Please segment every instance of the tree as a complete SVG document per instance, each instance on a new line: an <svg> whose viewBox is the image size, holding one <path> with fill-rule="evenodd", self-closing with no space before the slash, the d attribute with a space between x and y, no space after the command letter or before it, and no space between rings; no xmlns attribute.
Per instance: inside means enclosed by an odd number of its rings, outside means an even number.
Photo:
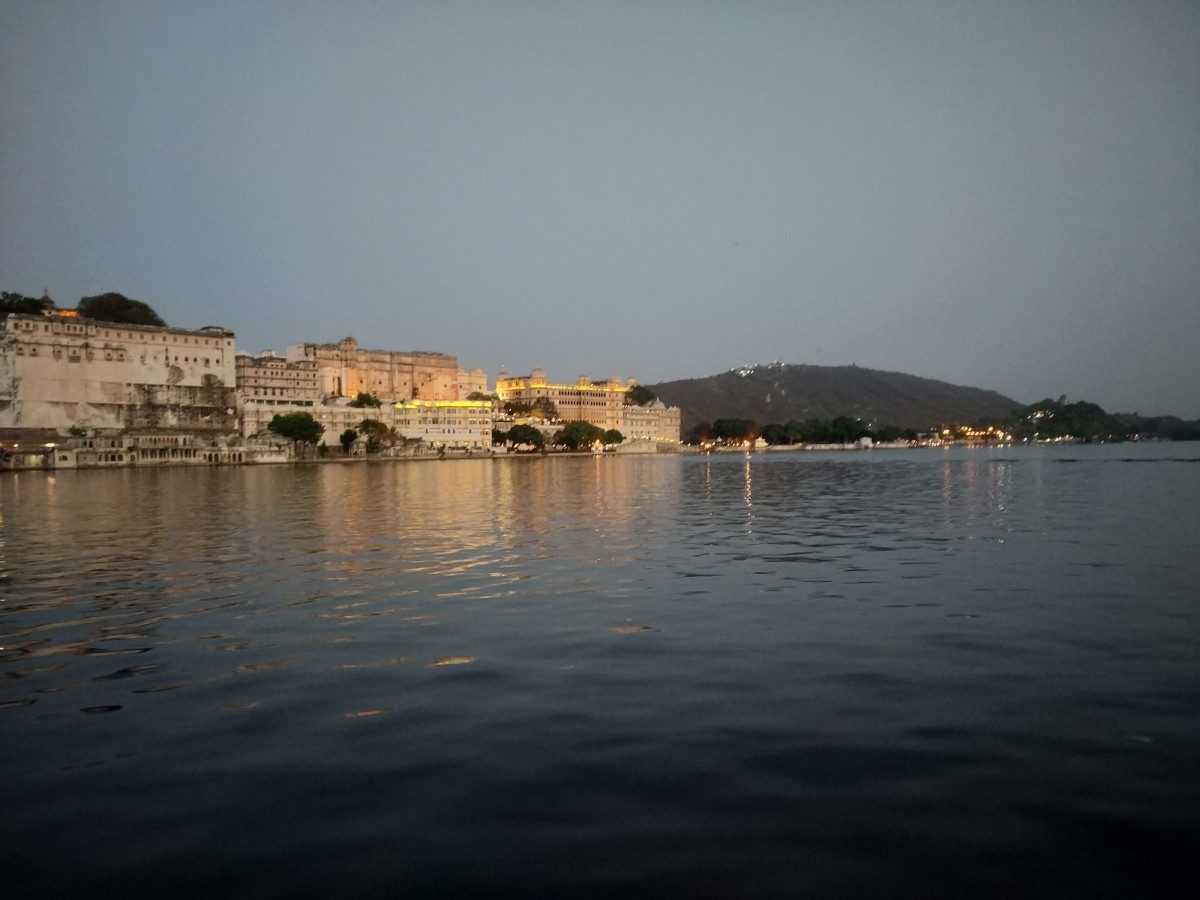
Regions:
<svg viewBox="0 0 1200 900"><path fill-rule="evenodd" d="M712 425L706 421L700 421L695 424L689 432L688 443L690 444L697 445L709 440L712 438Z"/></svg>
<svg viewBox="0 0 1200 900"><path fill-rule="evenodd" d="M0 318L12 314L25 314L40 315L47 309L47 301L45 297L41 299L24 296L18 293L6 292L0 292Z"/></svg>
<svg viewBox="0 0 1200 900"><path fill-rule="evenodd" d="M507 440L517 447L521 445L528 444L539 450L544 447L545 440L541 431L529 425L515 425L507 432Z"/></svg>
<svg viewBox="0 0 1200 900"><path fill-rule="evenodd" d="M384 423L378 420L367 418L360 423L358 430L367 440L367 453L378 453L384 440L391 437L391 429Z"/></svg>
<svg viewBox="0 0 1200 900"><path fill-rule="evenodd" d="M494 402L496 398L495 395L473 390L465 399L469 401L490 401Z"/></svg>
<svg viewBox="0 0 1200 900"><path fill-rule="evenodd" d="M568 423L553 436L553 444L564 446L573 451L583 447L590 446L598 441L603 441L605 434L604 430L583 420L575 420Z"/></svg>
<svg viewBox="0 0 1200 900"><path fill-rule="evenodd" d="M80 300L77 309L81 316L107 322L165 327L167 323L145 302L130 299L119 293L109 292L99 295L85 297Z"/></svg>
<svg viewBox="0 0 1200 900"><path fill-rule="evenodd" d="M606 446L617 445L624 441L624 437L620 431L616 429L610 429L604 432L603 442Z"/></svg>
<svg viewBox="0 0 1200 900"><path fill-rule="evenodd" d="M290 440L300 443L317 444L325 430L323 426L308 412L295 412L286 414L276 414L268 425L268 430Z"/></svg>
<svg viewBox="0 0 1200 900"><path fill-rule="evenodd" d="M906 431L898 426L886 425L877 429L872 436L874 440L880 443L892 443L906 438Z"/></svg>
<svg viewBox="0 0 1200 900"><path fill-rule="evenodd" d="M503 406L503 410L506 415L514 417L520 417L529 415L532 410L532 404L524 401L510 401L505 402Z"/></svg>
<svg viewBox="0 0 1200 900"><path fill-rule="evenodd" d="M751 441L757 438L759 434L759 427L752 419L722 418L714 421L712 427L713 436L725 442L732 442Z"/></svg>
<svg viewBox="0 0 1200 900"><path fill-rule="evenodd" d="M768 444L775 445L782 445L791 443L786 426L779 423L770 423L763 427L762 432L762 437Z"/></svg>
<svg viewBox="0 0 1200 900"><path fill-rule="evenodd" d="M493 427L491 434L491 443L494 445L500 445L505 443L508 439L508 433L497 428Z"/></svg>
<svg viewBox="0 0 1200 900"><path fill-rule="evenodd" d="M349 401L348 406L356 408L365 408L367 407L378 408L382 406L383 401L370 393L360 392L353 399Z"/></svg>
<svg viewBox="0 0 1200 900"><path fill-rule="evenodd" d="M543 397L539 397L533 401L530 412L533 415L540 418L545 421L553 421L558 419L558 412L555 404L549 398Z"/></svg>
<svg viewBox="0 0 1200 900"><path fill-rule="evenodd" d="M829 422L831 442L845 444L854 442L867 435L869 430L858 419L847 416L837 416Z"/></svg>
<svg viewBox="0 0 1200 900"><path fill-rule="evenodd" d="M656 395L641 385L635 385L626 390L624 401L625 405L646 406L653 402L657 399Z"/></svg>
<svg viewBox="0 0 1200 900"><path fill-rule="evenodd" d="M358 437L358 433L352 429L348 429L342 433L339 439L345 454L349 455L351 447Z"/></svg>

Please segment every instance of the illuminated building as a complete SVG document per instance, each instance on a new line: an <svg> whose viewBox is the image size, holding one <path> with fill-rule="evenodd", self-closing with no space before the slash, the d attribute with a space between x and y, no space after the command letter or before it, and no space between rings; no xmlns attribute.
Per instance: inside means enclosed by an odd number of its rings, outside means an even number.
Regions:
<svg viewBox="0 0 1200 900"><path fill-rule="evenodd" d="M606 430L616 429L628 440L642 439L678 443L680 439L680 410L657 401L646 406L626 405L626 392L637 383L635 379L623 381L616 374L603 381L592 380L581 374L572 385L548 383L544 369L536 368L528 375L514 377L503 371L496 376L496 393L500 403L515 402L532 404L543 398L553 403L561 421L584 421Z"/></svg>
<svg viewBox="0 0 1200 900"><path fill-rule="evenodd" d="M347 337L333 344L302 343L289 346L286 355L288 362L311 361L316 367L320 398L353 397L360 393L367 393L379 398L392 401L415 399L436 400L459 400L460 371L455 357L440 353L420 351L409 352L361 349L354 337Z"/></svg>

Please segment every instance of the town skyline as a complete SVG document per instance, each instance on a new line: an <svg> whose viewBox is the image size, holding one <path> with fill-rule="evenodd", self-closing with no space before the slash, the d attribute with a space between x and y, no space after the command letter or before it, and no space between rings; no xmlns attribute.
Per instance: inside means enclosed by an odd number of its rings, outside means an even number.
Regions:
<svg viewBox="0 0 1200 900"><path fill-rule="evenodd" d="M1175 2L1093 4L1053 4L480 3L345 5L86 3L5 4L0 10L0 112L7 126L0 164L9 214L0 225L0 287L37 296L45 288L62 305L109 290L146 301L178 327L229 326L245 353L355 335L367 346L441 349L490 374L543 367L557 379L621 372L646 384L701 377L758 362L857 365L990 389L1025 403L1065 393L1120 412L1200 418L1200 384L1188 375L1200 326L1200 70L1200 6Z"/></svg>
<svg viewBox="0 0 1200 900"><path fill-rule="evenodd" d="M494 392L493 378L514 376L518 378L540 377L559 388L568 388L584 379L598 381L616 379L644 385L686 382L697 382L734 373L744 376L756 371L775 371L782 367L819 368L829 371L847 368L891 376L925 378L916 373L891 371L869 366L850 364L843 366L817 366L777 360L740 365L690 378L675 379L669 378L654 382L638 379L634 373L611 371L599 378L599 371L591 373L577 372L573 378L568 378L564 372L547 373L545 365L501 366L497 372L488 372L480 366L468 366L452 349L438 348L367 347L353 335L344 335L336 341L300 341L254 350L235 344L235 355L256 359L289 359L289 352L315 346L333 348L349 342L364 353L404 354L410 353L440 356L455 360L462 373L484 377L488 392ZM1075 396L1050 392L1043 397L1032 398L1005 397L1024 407L1057 397L1059 402L1069 401L1091 403L1092 396ZM990 392L1002 396L1001 392L984 385L972 385L940 379L929 379L957 388ZM153 306L118 293L107 293L123 303L149 307L150 312L155 314ZM45 289L41 299L50 301L59 317L64 310L74 312L71 308L62 306ZM167 323L170 329L201 330L207 326ZM1173 412L1153 414L1147 418L1167 418L1188 419ZM211 323L207 327L227 330L236 339L237 330L220 323ZM1112 414L1139 414L1139 410L1109 409ZM15 300L20 292L4 292ZM101 325L107 320L99 317L96 322ZM484 392L484 385L474 385ZM98 300L94 296L82 300Z"/></svg>

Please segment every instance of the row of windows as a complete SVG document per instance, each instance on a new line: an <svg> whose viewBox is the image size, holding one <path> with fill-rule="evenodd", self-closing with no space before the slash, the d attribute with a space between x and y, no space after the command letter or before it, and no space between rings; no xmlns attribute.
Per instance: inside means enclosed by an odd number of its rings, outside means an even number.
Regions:
<svg viewBox="0 0 1200 900"><path fill-rule="evenodd" d="M124 350L105 350L103 360L124 362L129 360ZM182 361L186 364L195 363L208 367L212 364L210 358L190 357L184 356ZM68 362L80 362L83 358L78 348L71 347L67 355ZM60 360L63 356L63 348L55 346L52 350L52 357ZM179 363L181 358L177 355L173 358L168 354L163 360L168 364ZM35 357L39 356L38 347L34 346L28 349L28 356ZM16 345L16 355L26 355L26 348L22 345ZM86 359L92 362L95 358L95 351L88 349L86 353ZM141 357L140 362L145 363L145 357Z"/></svg>
<svg viewBox="0 0 1200 900"><path fill-rule="evenodd" d="M415 430L419 429L423 434L428 435L438 434L445 435L453 435L458 433L458 429L448 428L437 429L433 428L416 426L406 426L413 428Z"/></svg>
<svg viewBox="0 0 1200 900"><path fill-rule="evenodd" d="M155 437L138 437L138 446L177 446L182 443L185 438L181 436L159 436Z"/></svg>
<svg viewBox="0 0 1200 900"><path fill-rule="evenodd" d="M105 328L102 333L104 337L128 340L137 340L143 342L147 340L153 341L160 337L165 344L167 338L167 334L134 332L127 333L121 332L114 332ZM42 324L42 332L47 333L52 332L59 333L83 334L87 330L85 326L56 322ZM183 337L182 341L186 344L194 343L199 347L201 340L205 346L219 346L223 343L220 339ZM36 329L36 323L27 321L22 324L25 331L32 331ZM181 340L179 336L171 335L171 343L177 343ZM225 346L232 346L232 339L224 339Z"/></svg>
<svg viewBox="0 0 1200 900"><path fill-rule="evenodd" d="M144 342L148 339L153 342L159 336L165 344L167 338L166 334L147 334L139 332L123 333L104 330L103 336L113 338L131 340L138 340ZM202 340L204 346L221 346L222 341L218 339L181 337L172 334L171 343L179 343L181 339L184 344L194 344L199 346ZM232 345L232 340L225 340L224 343L227 347Z"/></svg>
<svg viewBox="0 0 1200 900"><path fill-rule="evenodd" d="M238 371L242 377L251 378L267 378L271 379L288 378L295 380L303 379L308 381L317 382L317 375L315 372L306 372L301 374L295 373L281 373L275 370L268 370L257 368L247 372L245 368L238 366Z"/></svg>

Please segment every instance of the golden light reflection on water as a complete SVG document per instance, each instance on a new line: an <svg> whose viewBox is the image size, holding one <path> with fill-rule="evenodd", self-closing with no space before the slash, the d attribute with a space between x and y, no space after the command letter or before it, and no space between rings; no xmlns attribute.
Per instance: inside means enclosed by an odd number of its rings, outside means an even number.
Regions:
<svg viewBox="0 0 1200 900"><path fill-rule="evenodd" d="M579 459L488 460L368 466L250 467L238 469L80 472L1 481L0 561L27 575L0 626L0 661L32 664L22 671L59 679L38 688L45 693L83 693L101 684L132 680L128 693L149 694L214 688L227 680L270 678L278 670L305 666L309 653L333 654L328 665L352 678L408 663L412 654L379 653L368 639L381 629L432 629L468 614L473 605L504 600L508 615L523 615L541 601L596 594L573 560L560 558L566 545L586 568L617 573L644 554L655 523L678 505L676 459ZM154 653L154 664L71 674L74 661ZM436 668L473 663L483 646L447 646L425 666ZM193 658L196 650L234 657L227 665L172 672L177 660ZM604 592L618 598L640 589L636 572L608 578ZM253 710L257 698L219 704L222 711ZM614 623L600 619L588 628L603 632ZM14 559L12 534L23 536ZM69 661L48 667L41 658Z"/></svg>

